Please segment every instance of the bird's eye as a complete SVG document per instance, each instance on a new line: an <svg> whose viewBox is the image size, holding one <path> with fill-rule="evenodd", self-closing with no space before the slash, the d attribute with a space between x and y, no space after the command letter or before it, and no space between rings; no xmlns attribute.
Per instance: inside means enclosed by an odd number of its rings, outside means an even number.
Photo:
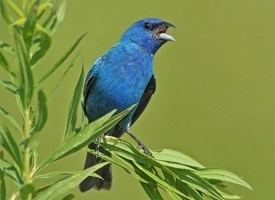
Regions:
<svg viewBox="0 0 275 200"><path fill-rule="evenodd" d="M147 22L145 22L144 27L145 29L149 30L153 30L154 28L152 24Z"/></svg>

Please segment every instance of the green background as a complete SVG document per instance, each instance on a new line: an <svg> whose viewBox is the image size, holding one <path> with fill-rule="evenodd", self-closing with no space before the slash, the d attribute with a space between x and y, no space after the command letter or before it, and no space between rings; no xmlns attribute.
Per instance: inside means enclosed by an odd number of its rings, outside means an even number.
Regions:
<svg viewBox="0 0 275 200"><path fill-rule="evenodd" d="M232 188L247 200L267 200L274 199L275 193L275 82L275 0L160 0L156 1L140 0L129 1L125 0L116 1L88 0L76 1L70 0L68 4L65 21L54 37L53 46L46 59L37 70L37 74L42 74L72 43L83 32L89 33L81 45L81 54L80 61L83 60L87 71L91 63L118 40L123 31L132 23L141 18L151 16L165 19L176 25L178 29L170 30L178 41L165 45L157 54L155 60L155 68L157 80L157 90L148 108L132 129L151 149L170 148L184 152L209 167L217 167L230 170L241 176L251 184L254 189L250 191L237 187ZM40 147L40 160L51 152L59 144L65 123L68 106L80 69L80 63L67 78L56 94L50 100L50 117L46 130L41 134ZM78 193L77 199L125 199L138 200L147 198L136 180L118 168L114 167L114 179L112 191L106 192L98 192L92 191L82 194ZM82 151L55 165L54 169L82 169L86 152ZM17 113L13 97L1 88L0 105L13 113ZM9 40L3 29L3 22L0 20L0 40ZM46 86L49 92L57 80L58 74L56 74ZM5 76L1 70L0 78L4 80Z"/></svg>

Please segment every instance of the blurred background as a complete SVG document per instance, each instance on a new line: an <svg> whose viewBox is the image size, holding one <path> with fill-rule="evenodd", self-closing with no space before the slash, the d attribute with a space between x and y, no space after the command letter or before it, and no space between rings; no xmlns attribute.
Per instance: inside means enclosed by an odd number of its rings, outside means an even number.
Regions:
<svg viewBox="0 0 275 200"><path fill-rule="evenodd" d="M153 149L169 148L184 152L208 167L216 167L233 171L251 184L254 190L250 192L234 186L233 190L242 196L244 200L273 199L275 194L274 188L275 182L275 30L275 1L271 0L221 0L160 0L156 1L138 0L129 1L125 0L115 1L90 0L74 1L70 0L68 4L64 22L54 37L53 45L47 56L47 60L37 70L37 74L42 74L72 43L78 36L85 32L89 33L80 47L81 54L79 62L84 61L86 72L95 59L117 42L122 33L130 24L143 17L155 17L162 18L176 25L178 29L170 30L178 41L166 44L157 54L154 62L157 80L157 90L149 106L135 125L132 131L140 137L144 143ZM68 107L76 81L79 75L81 63L73 69L55 95L49 100L50 108L48 125L45 131L41 134L40 147L40 158L42 159L56 148L60 141L65 124ZM113 167L114 180L112 190L107 192L100 192L92 191L82 194L76 191L78 199L86 200L91 199L105 200L128 199L134 200L147 199L146 195L136 180L120 169ZM82 169L86 153L82 151L57 164L52 170L58 170L60 166L67 169ZM11 113L17 113L13 97L0 87L0 105L7 108ZM0 40L10 40L3 26L4 22L0 21ZM50 90L55 85L60 70L52 79L52 83L45 86ZM5 79L5 74L1 71L0 78Z"/></svg>

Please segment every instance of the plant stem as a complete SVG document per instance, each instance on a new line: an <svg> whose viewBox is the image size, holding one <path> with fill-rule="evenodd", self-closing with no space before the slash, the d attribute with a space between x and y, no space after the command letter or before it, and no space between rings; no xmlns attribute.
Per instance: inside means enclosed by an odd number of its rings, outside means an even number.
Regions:
<svg viewBox="0 0 275 200"><path fill-rule="evenodd" d="M24 175L26 183L30 183L32 182L30 172L30 151L29 146L25 141L24 145ZM29 140L30 134L30 108L26 108L24 112L24 134L23 132L24 142L25 140L26 142L28 138ZM31 199L31 193L28 198L29 199Z"/></svg>

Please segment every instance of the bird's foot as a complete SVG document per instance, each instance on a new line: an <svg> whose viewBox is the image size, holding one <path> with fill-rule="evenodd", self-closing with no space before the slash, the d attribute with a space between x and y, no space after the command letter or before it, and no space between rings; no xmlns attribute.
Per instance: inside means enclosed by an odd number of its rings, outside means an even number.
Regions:
<svg viewBox="0 0 275 200"><path fill-rule="evenodd" d="M153 155L148 147L143 144L135 135L128 131L126 131L126 132L131 138L135 140L135 141L138 145L138 149L142 149L145 155L152 157L153 157Z"/></svg>
<svg viewBox="0 0 275 200"><path fill-rule="evenodd" d="M103 136L99 136L97 139L96 138L94 142L95 146L95 151L98 152L100 151L100 144L102 141L103 139L104 141L104 136L106 135L101 135Z"/></svg>
<svg viewBox="0 0 275 200"><path fill-rule="evenodd" d="M152 157L153 157L153 155L149 148L142 143L138 143L138 149L142 149L145 155Z"/></svg>

